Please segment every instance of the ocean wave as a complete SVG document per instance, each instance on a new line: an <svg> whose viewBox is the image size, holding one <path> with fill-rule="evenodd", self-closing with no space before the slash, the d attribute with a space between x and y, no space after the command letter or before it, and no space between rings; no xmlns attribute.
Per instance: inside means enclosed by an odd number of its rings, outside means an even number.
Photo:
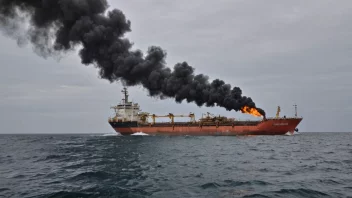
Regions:
<svg viewBox="0 0 352 198"><path fill-rule="evenodd" d="M207 183L200 186L204 189L211 188L216 188L222 186L215 182L209 182L211 183Z"/></svg>
<svg viewBox="0 0 352 198"><path fill-rule="evenodd" d="M36 196L34 197L47 198L58 198L58 197L63 198L76 197L83 198L90 197L88 198L95 197L121 197L119 196L126 197L131 197L150 196L152 193L146 191L138 188L131 188L133 189L124 188L116 186L109 186L105 187L94 187L85 189L78 191L70 191L64 190L43 194L38 195L40 196Z"/></svg>
<svg viewBox="0 0 352 198"><path fill-rule="evenodd" d="M48 162L54 162L67 161L71 161L69 160L74 159L74 156L72 156L68 154L50 154L46 156L43 156L37 159L37 157L33 158L34 160L35 158L34 162L43 162L41 161Z"/></svg>
<svg viewBox="0 0 352 198"><path fill-rule="evenodd" d="M99 180L103 180L108 178L112 176L108 173L104 171L89 171L87 172L83 172L76 175L67 179L67 180L74 181L85 180L85 181L94 179Z"/></svg>
<svg viewBox="0 0 352 198"><path fill-rule="evenodd" d="M0 192L9 191L11 190L8 188L0 188Z"/></svg>
<svg viewBox="0 0 352 198"><path fill-rule="evenodd" d="M271 185L272 184L264 181L257 180L249 181L241 181L225 180L224 183L211 182L201 185L201 188L206 189L210 188L227 187L231 187L246 186L250 186L254 185L261 186Z"/></svg>
<svg viewBox="0 0 352 198"><path fill-rule="evenodd" d="M5 176L5 178L10 179L17 179L26 178L26 175L22 174L19 172L13 172L9 173L9 174Z"/></svg>
<svg viewBox="0 0 352 198"><path fill-rule="evenodd" d="M297 197L309 197L313 198L315 197L319 198L324 197L331 197L328 194L318 191L310 189L304 188L301 188L297 189L282 189L278 191L274 191L274 193L284 195L293 195Z"/></svg>
<svg viewBox="0 0 352 198"><path fill-rule="evenodd" d="M82 198L89 197L94 197L94 195L100 194L98 193L91 193L75 192L63 191L59 191L57 192L45 194L42 194L37 197L53 198L57 198L58 197L63 198L68 197L66 198L71 197L78 197Z"/></svg>
<svg viewBox="0 0 352 198"><path fill-rule="evenodd" d="M226 186L232 186L232 187L236 186L251 185L255 185L262 186L271 185L271 183L259 180L247 181L238 181L228 180L223 181L228 185Z"/></svg>
<svg viewBox="0 0 352 198"><path fill-rule="evenodd" d="M101 136L123 136L119 133L109 133L108 134L104 134Z"/></svg>
<svg viewBox="0 0 352 198"><path fill-rule="evenodd" d="M250 195L245 195L241 198L270 198L270 196L268 196L260 194L252 194Z"/></svg>

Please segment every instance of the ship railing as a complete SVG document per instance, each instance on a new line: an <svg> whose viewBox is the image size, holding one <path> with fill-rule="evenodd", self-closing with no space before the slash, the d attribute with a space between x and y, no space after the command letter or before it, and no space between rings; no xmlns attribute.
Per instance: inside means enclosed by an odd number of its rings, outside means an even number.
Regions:
<svg viewBox="0 0 352 198"><path fill-rule="evenodd" d="M277 119L275 120L284 119L299 119L303 117L289 117L285 116L287 117L268 117L265 119L275 119L273 120Z"/></svg>
<svg viewBox="0 0 352 198"><path fill-rule="evenodd" d="M182 124L192 124L197 122L174 122L175 125ZM172 122L162 122L158 121L160 122L155 122L155 124L172 124ZM149 124L153 125L153 122L140 122L145 124Z"/></svg>
<svg viewBox="0 0 352 198"><path fill-rule="evenodd" d="M108 118L108 121L111 122L117 121L117 119L115 118L110 118L112 117Z"/></svg>
<svg viewBox="0 0 352 198"><path fill-rule="evenodd" d="M261 120L251 120L247 119L247 120L236 119L230 122L257 122Z"/></svg>

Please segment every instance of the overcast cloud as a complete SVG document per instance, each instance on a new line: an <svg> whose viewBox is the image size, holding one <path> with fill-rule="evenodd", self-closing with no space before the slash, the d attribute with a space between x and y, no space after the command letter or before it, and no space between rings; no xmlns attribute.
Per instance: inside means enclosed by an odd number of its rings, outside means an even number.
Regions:
<svg viewBox="0 0 352 198"><path fill-rule="evenodd" d="M230 84L241 88L244 95L252 97L257 106L263 108L269 117L275 115L277 106L281 105L282 115L294 116L294 103L298 104L298 114L304 118L298 128L302 131L351 131L349 124L352 114L350 102L351 90L352 34L352 1L340 0L282 1L278 0L264 1L223 0L213 1L194 0L190 1L180 0L176 2L160 0L141 1L137 0L110 0L111 8L121 9L132 23L132 32L126 35L135 43L134 47L146 51L150 45L159 45L168 52L167 63L171 67L178 62L185 61L196 68L196 73L206 74L212 79L219 78ZM96 69L92 66L82 66L76 53L66 55L58 62L51 58L43 59L33 52L30 45L18 47L16 41L1 34L0 39L1 46L0 57L2 70L0 74L0 133L108 133L113 131L106 120L113 112L108 108L122 99L120 84L111 84L99 78ZM255 119L237 112L229 112L221 108L200 108L193 104L177 104L172 99L160 101L147 96L147 92L140 87L132 87L130 91L131 98L142 106L142 110L158 114L195 112L197 117L208 111L218 114L245 119Z"/></svg>

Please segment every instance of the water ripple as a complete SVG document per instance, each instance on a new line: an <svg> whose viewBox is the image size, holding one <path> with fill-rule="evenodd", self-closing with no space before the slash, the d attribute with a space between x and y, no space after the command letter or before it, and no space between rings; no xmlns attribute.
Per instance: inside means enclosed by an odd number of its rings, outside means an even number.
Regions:
<svg viewBox="0 0 352 198"><path fill-rule="evenodd" d="M351 177L352 171L350 133L323 134L319 133L308 133L295 136L262 136L240 137L144 136L133 136L75 135L3 135L0 139L0 197L182 197L352 197Z"/></svg>

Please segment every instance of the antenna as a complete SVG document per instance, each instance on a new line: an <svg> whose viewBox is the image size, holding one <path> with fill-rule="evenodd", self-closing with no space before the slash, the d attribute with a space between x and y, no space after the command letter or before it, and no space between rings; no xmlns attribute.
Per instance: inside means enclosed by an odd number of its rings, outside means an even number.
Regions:
<svg viewBox="0 0 352 198"><path fill-rule="evenodd" d="M297 117L297 105L296 104L292 105L295 107L295 117Z"/></svg>

